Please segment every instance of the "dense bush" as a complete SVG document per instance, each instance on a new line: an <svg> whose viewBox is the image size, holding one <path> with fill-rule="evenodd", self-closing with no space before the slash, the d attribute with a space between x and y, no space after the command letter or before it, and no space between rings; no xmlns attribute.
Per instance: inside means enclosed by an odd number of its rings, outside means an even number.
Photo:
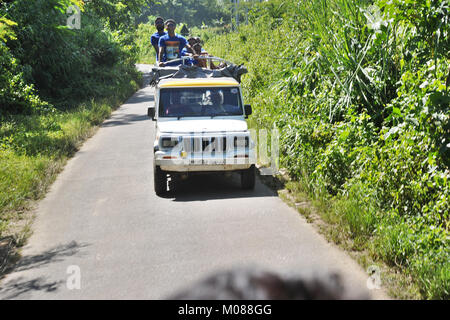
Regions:
<svg viewBox="0 0 450 320"><path fill-rule="evenodd" d="M450 125L449 90L450 80L449 5L447 1L406 1L320 0L296 2L273 0L255 6L250 13L250 25L241 27L239 32L222 35L211 34L206 49L238 63L245 63L250 72L243 81L247 97L256 109L252 119L254 126L270 128L275 125L281 128L281 161L294 179L303 181L311 195L330 200L332 210L349 231L349 235L359 241L363 239L374 257L383 259L390 264L402 267L413 276L425 298L448 298L450 293L449 209L450 205Z"/></svg>
<svg viewBox="0 0 450 320"><path fill-rule="evenodd" d="M42 99L52 102L58 107L67 108L81 101L96 97L106 97L116 85L128 83L138 77L134 67L135 53L132 43L133 37L128 33L113 29L113 26L122 26L117 19L112 23L110 17L99 15L104 11L110 12L111 4L104 4L100 1L83 8L81 1L57 0L46 1L42 0L32 1L17 0L10 3L3 3L0 7L0 15L16 23L9 28L14 32L15 36L6 43L9 48L9 52L14 58L15 63L6 63L10 69L16 63L19 69L26 71L22 73L22 78L26 83L34 86ZM85 10L81 14L81 30L71 30L66 25L68 17L67 7L75 3ZM124 14L123 21L127 21L128 14ZM122 11L127 12L126 7ZM16 112L22 112L19 108Z"/></svg>
<svg viewBox="0 0 450 320"><path fill-rule="evenodd" d="M0 75L0 116L8 114L29 114L43 109L50 106L39 98L32 85L28 84L25 79L24 73L26 73L26 69L19 65L17 61L11 54L8 48L4 44L0 43L0 68L2 71Z"/></svg>
<svg viewBox="0 0 450 320"><path fill-rule="evenodd" d="M15 34L11 28L18 24L5 18L0 18L0 68L1 72L0 77L0 116L13 113L31 113L49 105L42 102L35 92L33 85L27 84L25 74L30 70L25 68L19 64L17 59L12 55L9 49L5 44L5 42L12 39L16 39Z"/></svg>

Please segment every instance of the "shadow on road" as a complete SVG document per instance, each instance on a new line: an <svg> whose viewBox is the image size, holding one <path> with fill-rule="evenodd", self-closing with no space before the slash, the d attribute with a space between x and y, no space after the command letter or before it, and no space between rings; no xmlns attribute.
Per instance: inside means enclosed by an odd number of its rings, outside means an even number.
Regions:
<svg viewBox="0 0 450 320"><path fill-rule="evenodd" d="M35 291L49 292L56 291L63 283L63 281L47 282L42 277L35 279L29 280L25 280L21 277L8 283L5 288L0 288L0 294L2 295L2 299L6 300L18 298L22 298L21 296L30 292Z"/></svg>
<svg viewBox="0 0 450 320"><path fill-rule="evenodd" d="M149 94L146 92L138 92L130 98L125 102L125 105L139 104L145 102L149 102L149 106L154 100L154 96L153 94Z"/></svg>
<svg viewBox="0 0 450 320"><path fill-rule="evenodd" d="M84 255L79 251L89 246L88 244L79 244L74 241L67 244L58 246L37 255L25 256L20 259L16 265L5 273L18 272L40 268L51 263L64 261L68 257ZM46 281L45 277L40 277L33 279L25 279L22 277L3 283L0 288L0 296L4 299L11 299L18 298L22 295L35 291L42 291L47 292L56 291L63 283L63 281Z"/></svg>
<svg viewBox="0 0 450 320"><path fill-rule="evenodd" d="M145 107L140 114L136 114L124 113L119 112L114 114L100 126L105 127L111 127L123 125L128 125L136 122L143 121L152 121L147 115L147 108ZM126 108L127 105L140 104L148 101L148 106L152 105L154 100L154 95L150 95L144 92L138 92L127 101L122 108Z"/></svg>
<svg viewBox="0 0 450 320"><path fill-rule="evenodd" d="M39 255L27 256L23 257L18 263L14 269L15 272L23 271L42 267L44 265L51 263L63 261L67 257L76 255L80 257L80 250L89 246L88 244L79 244L73 241L68 244L58 246L52 249L46 251Z"/></svg>
<svg viewBox="0 0 450 320"><path fill-rule="evenodd" d="M165 198L172 199L177 202L203 201L223 199L244 198L271 197L276 197L277 193L263 185L258 178L254 190L245 190L241 189L239 174L234 173L230 175L218 174L210 174L194 175L183 181L177 181L174 185L174 191L169 191Z"/></svg>
<svg viewBox="0 0 450 320"><path fill-rule="evenodd" d="M145 114L146 115L138 114L116 114L102 124L101 127L112 127L126 125L132 124L136 122L143 121L151 121L149 117Z"/></svg>

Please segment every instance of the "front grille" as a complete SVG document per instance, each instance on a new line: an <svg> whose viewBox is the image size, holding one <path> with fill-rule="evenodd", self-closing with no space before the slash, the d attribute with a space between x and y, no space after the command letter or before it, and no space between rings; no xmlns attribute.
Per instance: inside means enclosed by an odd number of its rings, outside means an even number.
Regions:
<svg viewBox="0 0 450 320"><path fill-rule="evenodd" d="M193 153L206 152L226 152L228 148L227 143L227 137L185 137L183 140L183 150L190 153L195 152Z"/></svg>

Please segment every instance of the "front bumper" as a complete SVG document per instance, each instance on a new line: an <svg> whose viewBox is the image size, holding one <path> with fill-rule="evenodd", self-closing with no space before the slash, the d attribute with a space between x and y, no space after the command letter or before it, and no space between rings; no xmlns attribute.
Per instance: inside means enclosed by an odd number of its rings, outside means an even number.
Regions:
<svg viewBox="0 0 450 320"><path fill-rule="evenodd" d="M165 149L160 147L162 139L155 142L155 150L154 157L155 165L160 167L162 170L172 172L197 172L238 171L247 169L256 163L255 151L256 147L252 140L247 132L240 132L227 135L222 134L178 135L164 135L164 139L169 139L177 141L174 147Z"/></svg>
<svg viewBox="0 0 450 320"><path fill-rule="evenodd" d="M155 154L155 164L160 167L162 171L179 172L191 172L224 171L238 171L250 168L252 164L255 164L254 155L252 151L242 152L242 154L226 155L205 156L201 154L195 155L190 155L183 157L181 154L177 155L172 152L157 151Z"/></svg>

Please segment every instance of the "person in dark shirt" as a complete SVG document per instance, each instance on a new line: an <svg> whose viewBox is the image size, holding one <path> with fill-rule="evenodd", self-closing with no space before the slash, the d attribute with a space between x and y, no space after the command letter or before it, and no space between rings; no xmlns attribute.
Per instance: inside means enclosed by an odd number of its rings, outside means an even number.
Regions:
<svg viewBox="0 0 450 320"><path fill-rule="evenodd" d="M208 56L208 54L202 47L200 40L200 38L196 37L198 38L191 37L188 41L190 48L187 47L182 50L182 56L187 56L191 58L185 60L185 64L189 66L193 66L191 65L198 66L203 68L207 68L207 64L206 60L202 59L197 59L201 56Z"/></svg>
<svg viewBox="0 0 450 320"><path fill-rule="evenodd" d="M184 47L190 47L186 39L182 36L175 33L176 25L175 21L172 19L168 19L165 23L167 34L163 36L159 39L159 66L172 66L179 65L182 63L179 59L182 57L181 53ZM178 60L171 63L170 60Z"/></svg>
<svg viewBox="0 0 450 320"><path fill-rule="evenodd" d="M202 56L207 56L208 54L202 47L200 42L198 42L193 46L194 54L194 59L195 63L194 64L202 68L207 68L207 61L204 59L197 59Z"/></svg>
<svg viewBox="0 0 450 320"><path fill-rule="evenodd" d="M193 47L197 42L197 41L194 37L190 37L187 41L188 41L189 46L185 47L182 51L182 55L187 56L185 55L193 54Z"/></svg>
<svg viewBox="0 0 450 320"><path fill-rule="evenodd" d="M191 37L187 40L189 45L182 49L181 54L182 57L189 57L189 59L187 59L183 60L183 64L190 66L194 65L193 64L193 61L192 56L194 55L193 48L193 47L196 43L196 41L194 37Z"/></svg>
<svg viewBox="0 0 450 320"><path fill-rule="evenodd" d="M157 30L151 37L151 43L155 50L156 56L156 60L158 63L159 55L159 41L160 37L165 35L167 34L164 30L164 19L161 17L157 17L155 20L155 26Z"/></svg>

